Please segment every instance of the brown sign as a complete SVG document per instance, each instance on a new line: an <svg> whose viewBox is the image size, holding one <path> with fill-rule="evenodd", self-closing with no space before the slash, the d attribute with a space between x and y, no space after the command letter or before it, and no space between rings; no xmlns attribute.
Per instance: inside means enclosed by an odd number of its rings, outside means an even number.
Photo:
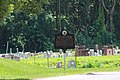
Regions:
<svg viewBox="0 0 120 80"><path fill-rule="evenodd" d="M55 48L58 49L74 49L75 47L74 38L74 34L71 34L64 30L63 31L59 32L61 33L55 34Z"/></svg>

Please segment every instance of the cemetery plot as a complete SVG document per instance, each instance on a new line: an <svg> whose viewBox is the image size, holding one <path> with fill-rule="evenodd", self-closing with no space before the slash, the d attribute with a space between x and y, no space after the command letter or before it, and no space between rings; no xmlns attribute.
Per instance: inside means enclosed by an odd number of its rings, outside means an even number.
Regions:
<svg viewBox="0 0 120 80"><path fill-rule="evenodd" d="M109 45L105 45L100 48L99 48L97 44L97 47L93 48L88 48L84 46L86 45L81 45L79 46L75 46L75 55L78 56L100 56L107 55L105 56L114 55L118 55L120 51L120 48L119 50L118 46Z"/></svg>

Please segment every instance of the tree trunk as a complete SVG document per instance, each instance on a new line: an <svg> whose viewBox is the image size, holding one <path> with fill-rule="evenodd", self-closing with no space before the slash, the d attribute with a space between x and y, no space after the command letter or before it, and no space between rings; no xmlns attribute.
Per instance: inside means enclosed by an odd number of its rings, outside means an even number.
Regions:
<svg viewBox="0 0 120 80"><path fill-rule="evenodd" d="M109 31L112 32L113 30L113 14L110 13L109 18L110 16L109 20L110 19Z"/></svg>
<svg viewBox="0 0 120 80"><path fill-rule="evenodd" d="M105 0L102 0L102 3L104 8L107 13L108 18L107 16L107 21L108 25L107 23L109 31L112 32L113 30L113 15L116 3L116 0L113 0L113 5L111 9L107 9L105 4L104 1Z"/></svg>

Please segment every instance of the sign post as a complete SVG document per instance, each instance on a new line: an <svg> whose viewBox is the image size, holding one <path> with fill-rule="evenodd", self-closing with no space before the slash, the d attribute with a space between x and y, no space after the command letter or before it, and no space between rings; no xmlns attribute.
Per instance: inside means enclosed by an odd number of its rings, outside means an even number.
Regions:
<svg viewBox="0 0 120 80"><path fill-rule="evenodd" d="M70 34L68 31L64 30L63 29L60 33L56 34L55 35L55 48L58 49L62 49L64 53L64 71L66 68L66 49L74 49L75 48L74 35L75 34Z"/></svg>
<svg viewBox="0 0 120 80"><path fill-rule="evenodd" d="M66 68L66 49L63 49L64 55L64 71Z"/></svg>

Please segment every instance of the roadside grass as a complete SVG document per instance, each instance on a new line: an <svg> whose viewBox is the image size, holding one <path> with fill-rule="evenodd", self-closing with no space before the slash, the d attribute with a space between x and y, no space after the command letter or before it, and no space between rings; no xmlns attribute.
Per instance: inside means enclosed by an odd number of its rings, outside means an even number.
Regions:
<svg viewBox="0 0 120 80"><path fill-rule="evenodd" d="M119 67L120 65L120 55L117 55L113 56L88 56L84 57L86 56L78 57L76 59L76 67L79 68L104 68ZM64 58L62 57L60 58L49 58L49 65L51 68L55 68L57 63L60 62L62 62L62 66L64 67ZM37 55L35 58L35 64L40 66L42 69L42 67L46 68L48 63L47 62L47 58L41 58L43 57L39 58L38 57ZM21 60L22 63L33 64L34 64L34 57L31 57L31 58L23 60ZM73 60L75 60L75 57L66 57L66 65L68 68L68 61Z"/></svg>
<svg viewBox="0 0 120 80"><path fill-rule="evenodd" d="M15 61L7 59L1 59L0 57L0 79L24 79L28 80L26 79L41 78L57 76L61 76L77 74L85 74L91 72L96 72L113 71L120 71L120 66L112 66L102 67L96 68L98 67L86 68L78 68L80 67L74 68L67 68L67 66L65 71L64 68L55 68L55 63L59 61L62 61L63 63L63 58L51 58L49 59L51 66L49 69L47 66L47 59L45 58L38 58L36 55L36 62L34 65L34 57L32 57L29 59L23 59L19 62L20 61ZM111 61L115 61L120 59L120 56L103 56L101 57L78 57L77 59L78 63L80 61L85 61L87 60L92 61L90 60L94 61L94 59L96 60L100 60L107 61L109 64L109 60L111 63ZM73 60L74 58L75 57L71 57L67 58L66 62L68 62L68 60Z"/></svg>

